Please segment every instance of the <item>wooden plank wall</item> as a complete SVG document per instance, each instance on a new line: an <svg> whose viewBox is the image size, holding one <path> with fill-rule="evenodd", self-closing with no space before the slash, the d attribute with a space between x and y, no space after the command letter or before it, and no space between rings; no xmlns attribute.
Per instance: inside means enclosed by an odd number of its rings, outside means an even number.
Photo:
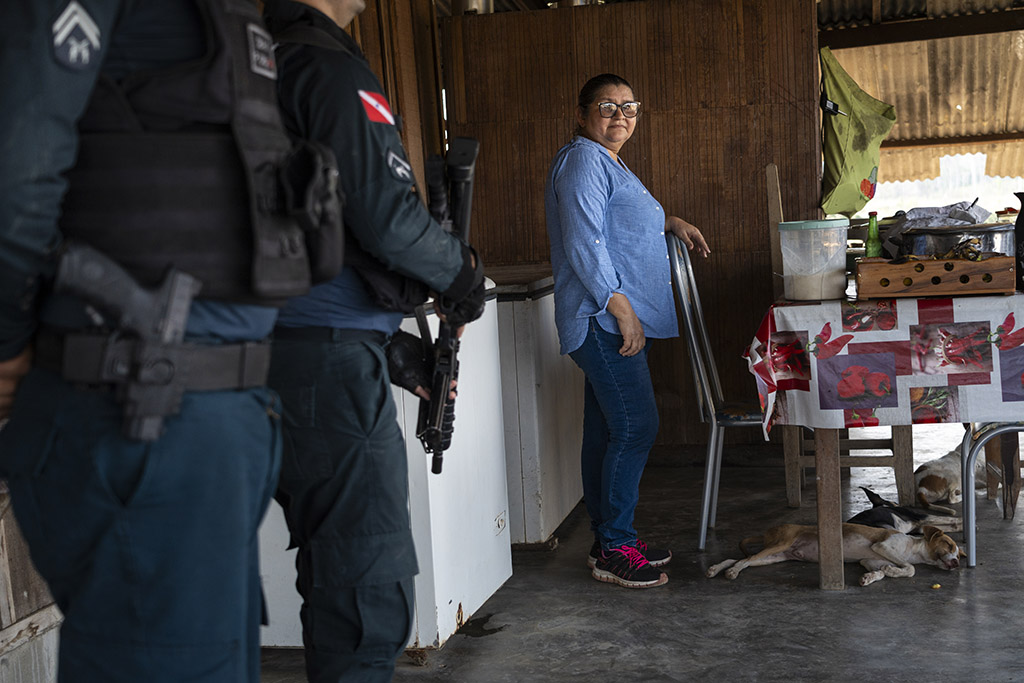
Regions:
<svg viewBox="0 0 1024 683"><path fill-rule="evenodd" d="M0 659L7 657L14 650L58 625L61 617L43 580L36 571L31 561L27 544L20 532L6 490L0 493ZM0 672L6 669L0 665Z"/></svg>
<svg viewBox="0 0 1024 683"><path fill-rule="evenodd" d="M727 395L755 399L754 383L740 355L771 301L771 275L765 168L770 161L779 165L786 220L818 218L820 163L815 1L811 0L650 0L610 5L454 17L442 23L442 64L447 93L449 134L474 136L482 140L473 207L474 241L488 266L546 266L549 258L543 206L543 186L548 166L556 151L571 138L576 94L587 79L601 72L616 72L631 82L645 112L621 156L670 212L702 227L713 249L712 258L696 266L707 320ZM706 431L695 416L685 343L678 339L655 345L650 359L663 423L658 443L669 445L705 443ZM756 430L737 430L739 440L753 443L761 439Z"/></svg>
<svg viewBox="0 0 1024 683"><path fill-rule="evenodd" d="M351 25L350 31L362 49L373 71L380 79L392 110L401 117L403 142L420 188L425 188L423 170L425 158L442 150L442 119L440 101L440 82L438 73L437 16L432 0L370 0L366 8Z"/></svg>

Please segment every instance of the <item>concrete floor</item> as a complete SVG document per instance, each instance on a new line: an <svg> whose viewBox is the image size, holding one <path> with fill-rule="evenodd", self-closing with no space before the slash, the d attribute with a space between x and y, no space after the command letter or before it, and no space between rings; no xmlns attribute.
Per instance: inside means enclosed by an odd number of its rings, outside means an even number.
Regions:
<svg viewBox="0 0 1024 683"><path fill-rule="evenodd" d="M737 541L781 522L814 523L814 478L809 476L801 509L786 507L781 461L771 457L771 466L749 466L754 460L739 450L727 453L722 475L718 524L704 553L695 550L702 469L655 458L645 472L636 524L645 540L674 549L667 586L635 591L592 580L585 562L592 539L585 513L579 506L557 531L558 547L551 551L514 551L514 575L441 650L429 652L422 663L403 655L394 678L395 682L522 683L617 681L652 683L675 681L900 681L951 680L1024 681L1024 657L1020 653L1024 588L1024 521L1004 521L996 502L979 497L978 567L948 572L922 565L913 579L886 579L863 589L856 584L862 567L848 563L844 592L820 591L817 565L792 562L746 570L734 581L704 578L705 568L721 559L740 556ZM846 518L870 506L858 487L864 485L894 501L897 494L890 469L854 468L843 481ZM915 460L918 465L955 447L963 431L956 424L934 428L915 427ZM265 651L263 683L303 682L300 651Z"/></svg>

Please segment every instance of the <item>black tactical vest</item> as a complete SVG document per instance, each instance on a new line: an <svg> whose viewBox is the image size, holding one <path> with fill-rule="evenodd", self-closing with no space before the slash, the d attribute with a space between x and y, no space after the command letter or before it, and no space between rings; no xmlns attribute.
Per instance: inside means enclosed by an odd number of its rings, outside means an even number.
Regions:
<svg viewBox="0 0 1024 683"><path fill-rule="evenodd" d="M118 84L102 74L79 126L80 148L76 167L68 173L69 186L59 226L66 237L82 240L117 260L143 285L155 285L171 265L203 281L201 297L248 303L277 304L308 291L311 275L304 231L287 204L297 193L282 189L282 178L296 173L282 172L292 149L277 108L275 59L270 38L253 3L245 0L197 0L205 25L207 52L200 60L128 77Z"/></svg>

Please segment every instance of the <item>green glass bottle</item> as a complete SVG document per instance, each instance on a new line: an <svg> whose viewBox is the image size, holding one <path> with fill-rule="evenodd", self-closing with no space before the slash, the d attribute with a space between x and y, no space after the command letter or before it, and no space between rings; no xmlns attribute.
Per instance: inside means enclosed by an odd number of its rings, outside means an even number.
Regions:
<svg viewBox="0 0 1024 683"><path fill-rule="evenodd" d="M877 212L869 212L868 232L867 239L865 243L865 256L869 258L882 256L882 252L881 243L879 237L879 233L877 217Z"/></svg>

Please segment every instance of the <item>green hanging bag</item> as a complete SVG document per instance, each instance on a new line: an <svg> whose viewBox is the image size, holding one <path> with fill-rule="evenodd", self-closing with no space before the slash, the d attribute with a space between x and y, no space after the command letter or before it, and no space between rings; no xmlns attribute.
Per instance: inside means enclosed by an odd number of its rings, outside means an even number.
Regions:
<svg viewBox="0 0 1024 683"><path fill-rule="evenodd" d="M840 65L827 46L820 49L822 76L823 136L824 167L821 208L828 214L840 214L850 217L862 208L875 195L880 155L880 146L897 119L893 105L879 101L862 90Z"/></svg>

